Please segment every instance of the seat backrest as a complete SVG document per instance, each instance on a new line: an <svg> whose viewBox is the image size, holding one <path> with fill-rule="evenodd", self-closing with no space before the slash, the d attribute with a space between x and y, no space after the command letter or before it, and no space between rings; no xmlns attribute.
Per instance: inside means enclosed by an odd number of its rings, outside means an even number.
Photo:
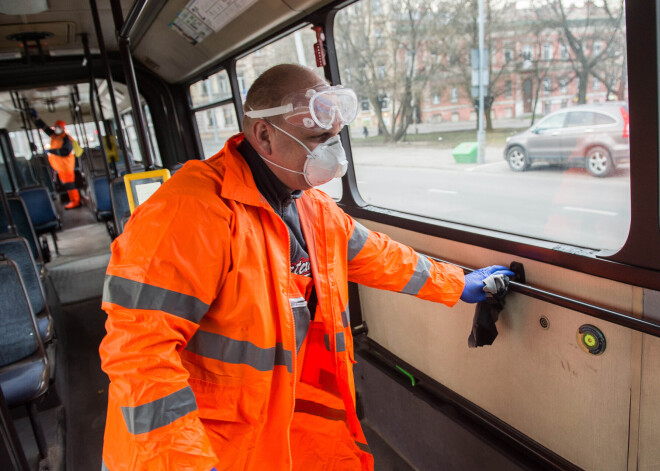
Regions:
<svg viewBox="0 0 660 471"><path fill-rule="evenodd" d="M26 207L21 198L13 196L7 198L13 220L19 235L27 240L34 258L40 262L42 259L37 237L35 232ZM0 205L0 233L8 233L8 224L6 215L4 213L3 205Z"/></svg>
<svg viewBox="0 0 660 471"><path fill-rule="evenodd" d="M51 193L55 192L54 191L54 185L52 177L50 172L49 165L46 154L34 154L30 162L34 173L41 184L46 186L47 190Z"/></svg>
<svg viewBox="0 0 660 471"><path fill-rule="evenodd" d="M24 188L39 185L32 167L29 161L24 157L16 157L15 161L16 165L17 172L19 177L19 187Z"/></svg>
<svg viewBox="0 0 660 471"><path fill-rule="evenodd" d="M83 161L83 167L88 178L92 176L97 176L106 175L105 170L104 156L102 150L98 148L85 149L86 154Z"/></svg>
<svg viewBox="0 0 660 471"><path fill-rule="evenodd" d="M19 195L23 200L30 216L33 226L39 226L48 223L57 221L57 215L52 201L46 188L42 186L25 189L20 191Z"/></svg>
<svg viewBox="0 0 660 471"><path fill-rule="evenodd" d="M125 184L123 178L119 178L112 181L111 188L112 205L114 209L115 220L118 231L118 235L122 233L126 222L130 217L130 209Z"/></svg>
<svg viewBox="0 0 660 471"><path fill-rule="evenodd" d="M0 259L0 326L0 367L16 362L33 354L39 347L39 343L34 316L30 308L20 275L15 263L10 260Z"/></svg>
<svg viewBox="0 0 660 471"><path fill-rule="evenodd" d="M0 238L0 254L16 263L26 290L32 310L36 314L40 313L45 307L44 291L43 291L38 270L27 243L23 237L10 237L4 239Z"/></svg>
<svg viewBox="0 0 660 471"><path fill-rule="evenodd" d="M106 176L101 176L93 179L93 186L96 206L98 211L112 211L112 205L110 193L110 189L108 180Z"/></svg>

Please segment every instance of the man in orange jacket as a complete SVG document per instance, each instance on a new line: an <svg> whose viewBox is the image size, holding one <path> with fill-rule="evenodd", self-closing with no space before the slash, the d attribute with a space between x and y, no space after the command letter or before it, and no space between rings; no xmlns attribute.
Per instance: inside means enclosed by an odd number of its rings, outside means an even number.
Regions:
<svg viewBox="0 0 660 471"><path fill-rule="evenodd" d="M50 149L48 149L48 160L51 167L59 176L60 180L67 191L69 199L69 203L65 205L65 209L72 209L80 206L80 196L78 191L75 186L75 157L72 139L65 131L65 122L61 120L55 121L53 128L49 127L43 120L39 119L35 110L31 110L32 117L34 118L36 126L50 137Z"/></svg>
<svg viewBox="0 0 660 471"><path fill-rule="evenodd" d="M412 295L451 306L460 299L471 303L485 299L482 280L494 273L512 273L498 265L466 275L456 266L436 262L384 235L371 231L346 214L326 194L314 188L346 173L347 162L338 133L357 113L357 98L350 88L332 87L306 67L284 64L265 71L250 88L245 103L244 132L230 138L220 152L206 161L190 161L135 211L123 234L112 243L112 257L106 274L102 308L107 312L106 333L100 348L103 369L111 379L103 454L104 471L178 470L373 470L373 460L355 411L354 358L348 302L348 281Z"/></svg>

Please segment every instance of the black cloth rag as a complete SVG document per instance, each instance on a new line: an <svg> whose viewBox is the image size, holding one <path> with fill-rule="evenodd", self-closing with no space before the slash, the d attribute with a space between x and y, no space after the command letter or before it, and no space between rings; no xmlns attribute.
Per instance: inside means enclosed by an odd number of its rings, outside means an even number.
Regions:
<svg viewBox="0 0 660 471"><path fill-rule="evenodd" d="M477 303L473 320L472 330L468 339L468 347L474 348L492 344L498 334L496 324L500 313L504 307L507 290L509 282L509 278L505 275L493 275L484 281L487 297L485 301ZM496 277L496 279L489 279Z"/></svg>

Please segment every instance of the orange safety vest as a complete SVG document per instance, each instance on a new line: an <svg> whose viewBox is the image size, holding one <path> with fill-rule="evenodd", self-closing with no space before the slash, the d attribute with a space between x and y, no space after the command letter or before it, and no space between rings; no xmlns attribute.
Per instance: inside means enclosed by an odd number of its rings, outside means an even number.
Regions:
<svg viewBox="0 0 660 471"><path fill-rule="evenodd" d="M60 174L61 181L65 183L65 179L68 181L69 174L73 175L75 164L75 155L73 149L67 156L60 156L49 152L48 157L49 163L54 170ZM62 135L53 134L51 135L50 150L60 149L63 145L64 137L67 135L63 133ZM70 136L69 140L73 140Z"/></svg>
<svg viewBox="0 0 660 471"><path fill-rule="evenodd" d="M189 162L133 213L124 233L114 241L105 282L102 308L107 312L106 335L100 346L103 369L111 379L103 453L103 468L112 471L173 470L327 470L373 470L373 461L356 415L353 370L354 357L348 307L348 281L401 292L451 305L458 301L464 285L463 271L455 266L436 263L384 235L370 231L345 214L327 194L315 189L306 191L296 203L309 254L319 306L299 351L294 313L306 288L290 271L288 228L258 191L246 162L237 150L244 137L238 133L210 160Z"/></svg>

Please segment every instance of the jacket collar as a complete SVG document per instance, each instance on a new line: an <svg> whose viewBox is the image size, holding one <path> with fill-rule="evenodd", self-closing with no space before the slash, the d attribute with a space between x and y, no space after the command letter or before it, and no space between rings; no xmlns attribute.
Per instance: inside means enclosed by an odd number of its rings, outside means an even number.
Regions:
<svg viewBox="0 0 660 471"><path fill-rule="evenodd" d="M221 190L221 196L226 199L230 199L248 205L264 207L273 210L272 206L260 191L249 165L244 157L238 149L245 140L243 133L240 133L230 138L226 143L225 146L218 156L223 161L225 168L225 173ZM217 165L215 158L207 162L213 166ZM249 149L256 153L250 145ZM300 197L296 194L295 198Z"/></svg>

